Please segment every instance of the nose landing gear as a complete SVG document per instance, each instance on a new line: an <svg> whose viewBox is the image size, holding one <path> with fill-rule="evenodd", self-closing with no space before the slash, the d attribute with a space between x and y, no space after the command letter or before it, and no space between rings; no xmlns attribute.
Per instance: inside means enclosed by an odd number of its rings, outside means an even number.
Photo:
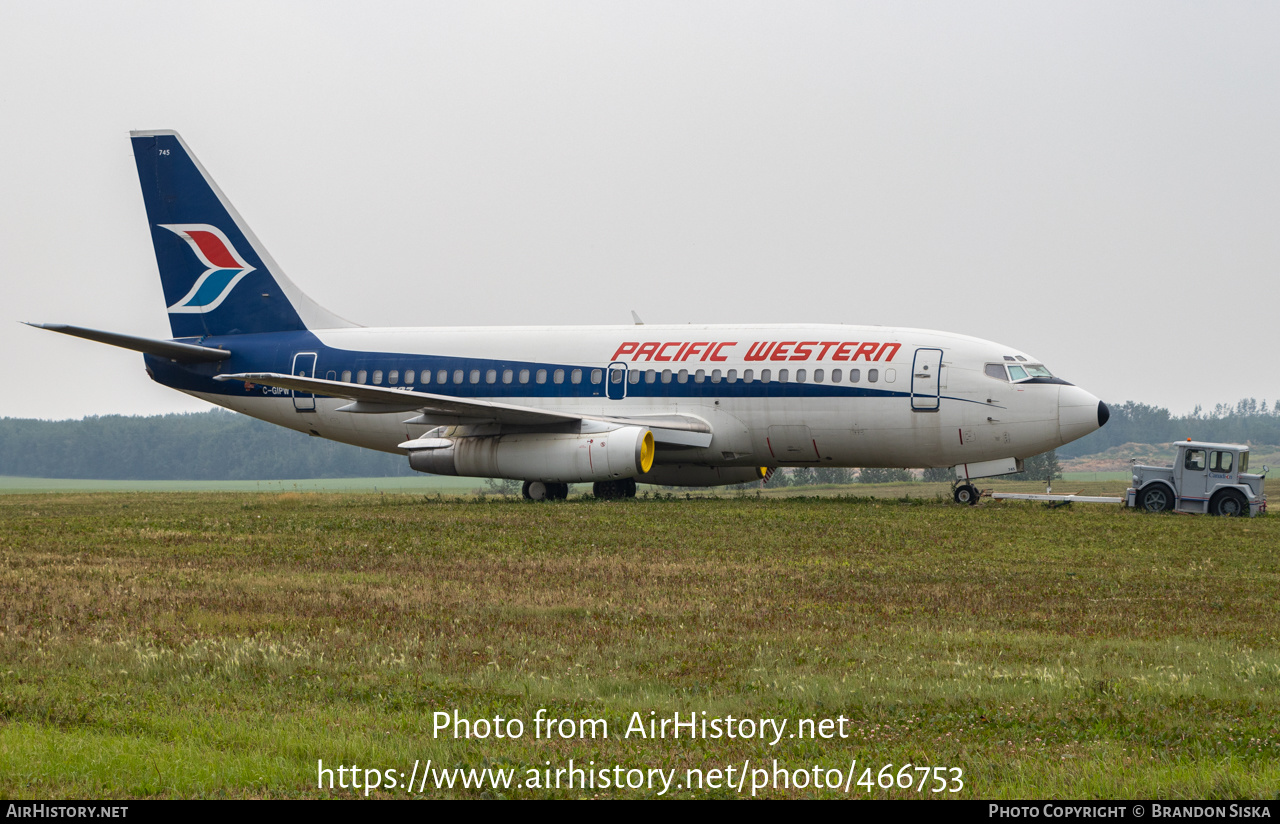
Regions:
<svg viewBox="0 0 1280 824"><path fill-rule="evenodd" d="M970 484L966 483L954 486L953 493L953 499L957 504L968 505L972 506L977 504L980 494L977 488Z"/></svg>

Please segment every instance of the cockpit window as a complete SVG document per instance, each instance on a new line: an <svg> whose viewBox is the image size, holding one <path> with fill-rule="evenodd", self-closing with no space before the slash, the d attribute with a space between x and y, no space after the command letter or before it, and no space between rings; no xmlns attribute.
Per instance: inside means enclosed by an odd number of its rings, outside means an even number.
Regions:
<svg viewBox="0 0 1280 824"><path fill-rule="evenodd" d="M1007 367L1010 378L1014 383L1020 382L1036 378L1042 378L1053 379L1053 375L1047 368L1040 364L1028 364L1023 365L1015 364L1008 364Z"/></svg>
<svg viewBox="0 0 1280 824"><path fill-rule="evenodd" d="M1004 365L1001 363L987 363L984 369L986 375L999 380L1008 382L1008 378L1006 374Z"/></svg>

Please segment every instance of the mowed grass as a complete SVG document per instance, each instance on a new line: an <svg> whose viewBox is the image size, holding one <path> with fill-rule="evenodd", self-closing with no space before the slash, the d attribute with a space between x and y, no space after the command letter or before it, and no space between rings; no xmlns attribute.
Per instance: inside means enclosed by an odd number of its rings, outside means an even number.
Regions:
<svg viewBox="0 0 1280 824"><path fill-rule="evenodd" d="M412 771L414 763L526 771L584 765L674 769L740 767L789 769L927 766L963 769L962 798L1275 798L1280 790L1280 520L1145 515L1113 506L1048 509L1037 504L987 502L971 509L932 499L736 498L531 503L499 498L466 502L407 495L119 493L0 496L0 792L10 797L363 797L363 790L317 788L318 764ZM675 711L758 719L846 719L847 738L759 740L622 737L632 713L669 717ZM434 737L438 710L473 719L522 719L520 739ZM429 784L424 797L656 796L651 789L439 789ZM607 720L609 738L535 738L533 720L540 708L554 718ZM849 797L933 797L930 792L853 785ZM779 785L760 796L843 796L844 791ZM682 788L667 796L736 796L737 791ZM400 788L371 797L419 797Z"/></svg>

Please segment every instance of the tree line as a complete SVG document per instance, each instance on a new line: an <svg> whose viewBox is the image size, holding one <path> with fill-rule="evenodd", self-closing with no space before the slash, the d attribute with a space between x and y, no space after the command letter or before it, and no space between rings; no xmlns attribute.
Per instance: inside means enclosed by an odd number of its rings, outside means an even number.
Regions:
<svg viewBox="0 0 1280 824"><path fill-rule="evenodd" d="M222 409L209 412L152 416L92 416L79 420L54 421L0 418L0 475L35 477L120 480L270 480L274 479L413 476L405 458L313 437ZM1166 409L1130 401L1110 406L1111 418L1105 427L1056 451L1028 459L1023 478L1039 480L1059 471L1056 459L1097 453L1125 443L1165 443L1183 439L1280 445L1280 400L1271 405L1246 398L1233 405L1220 404L1208 411L1198 407L1188 415L1174 416ZM901 482L917 478L905 469L851 469L804 466L775 474L769 485L794 485ZM924 480L951 480L950 470L937 469L924 472Z"/></svg>

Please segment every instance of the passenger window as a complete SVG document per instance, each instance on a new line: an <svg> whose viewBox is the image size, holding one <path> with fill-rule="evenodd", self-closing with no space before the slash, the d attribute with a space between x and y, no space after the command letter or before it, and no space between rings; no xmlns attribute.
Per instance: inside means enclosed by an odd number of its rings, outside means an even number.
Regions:
<svg viewBox="0 0 1280 824"><path fill-rule="evenodd" d="M410 385L414 383L415 371L413 370L407 370L405 374L405 383Z"/></svg>
<svg viewBox="0 0 1280 824"><path fill-rule="evenodd" d="M737 369L731 369L727 371L726 379L728 383L732 383L736 382L737 378Z"/></svg>
<svg viewBox="0 0 1280 824"><path fill-rule="evenodd" d="M672 371L669 369L664 369L661 373L661 382L665 384L669 384L672 379Z"/></svg>
<svg viewBox="0 0 1280 824"><path fill-rule="evenodd" d="M514 376L514 371L510 369L503 370L502 382L505 384L509 384L513 382Z"/></svg>
<svg viewBox="0 0 1280 824"><path fill-rule="evenodd" d="M383 378L383 372L380 370L375 370L373 374L373 385L381 385Z"/></svg>
<svg viewBox="0 0 1280 824"><path fill-rule="evenodd" d="M448 374L447 370L442 369L437 371L436 381L440 384L446 384L448 381Z"/></svg>
<svg viewBox="0 0 1280 824"><path fill-rule="evenodd" d="M657 375L656 371L653 369L648 369L645 373L645 381L647 384L651 384L655 383Z"/></svg>
<svg viewBox="0 0 1280 824"><path fill-rule="evenodd" d="M460 369L456 369L453 374L453 382L456 384L462 384L464 381L464 371Z"/></svg>
<svg viewBox="0 0 1280 824"><path fill-rule="evenodd" d="M1233 453L1220 451L1211 452L1210 472L1231 473L1233 464Z"/></svg>
<svg viewBox="0 0 1280 824"><path fill-rule="evenodd" d="M519 383L524 384L528 384L530 377L530 370L526 369L522 369L519 373Z"/></svg>
<svg viewBox="0 0 1280 824"><path fill-rule="evenodd" d="M888 383L894 383L896 380L896 370L891 368L885 370L885 381Z"/></svg>
<svg viewBox="0 0 1280 824"><path fill-rule="evenodd" d="M535 382L538 384L545 384L547 379L547 369L539 369L535 374Z"/></svg>
<svg viewBox="0 0 1280 824"><path fill-rule="evenodd" d="M987 363L984 368L984 373L990 377L1007 382L1008 380L1004 365L1000 363Z"/></svg>
<svg viewBox="0 0 1280 824"><path fill-rule="evenodd" d="M494 369L490 369L486 371L485 379L487 384L492 384L496 383L497 379L497 371Z"/></svg>
<svg viewBox="0 0 1280 824"><path fill-rule="evenodd" d="M687 369L681 369L678 373L677 378L677 382L681 384L687 383L688 381L689 374Z"/></svg>
<svg viewBox="0 0 1280 824"><path fill-rule="evenodd" d="M553 382L556 384L561 384L564 382L565 374L563 369L556 369L553 373Z"/></svg>
<svg viewBox="0 0 1280 824"><path fill-rule="evenodd" d="M628 370L628 382L633 385L639 383L640 375L640 370Z"/></svg>
<svg viewBox="0 0 1280 824"><path fill-rule="evenodd" d="M352 378L352 374L350 370L343 370L341 379L343 382L350 383Z"/></svg>
<svg viewBox="0 0 1280 824"><path fill-rule="evenodd" d="M824 379L824 369L814 369L814 381L817 383L823 383Z"/></svg>
<svg viewBox="0 0 1280 824"><path fill-rule="evenodd" d="M805 383L807 380L807 370L802 368L797 370L796 377L797 382L801 383Z"/></svg>
<svg viewBox="0 0 1280 824"><path fill-rule="evenodd" d="M624 369L613 369L610 374L610 382L616 384L621 384L622 382Z"/></svg>
<svg viewBox="0 0 1280 824"><path fill-rule="evenodd" d="M357 384L365 384L367 381L367 370L359 370L357 373Z"/></svg>
<svg viewBox="0 0 1280 824"><path fill-rule="evenodd" d="M580 384L582 379L582 369L573 369L570 374L570 380L572 384Z"/></svg>
<svg viewBox="0 0 1280 824"><path fill-rule="evenodd" d="M840 383L842 380L842 370L837 368L832 370L831 378L833 383Z"/></svg>
<svg viewBox="0 0 1280 824"><path fill-rule="evenodd" d="M704 383L706 375L704 369L699 369L695 371L694 377L695 383Z"/></svg>
<svg viewBox="0 0 1280 824"><path fill-rule="evenodd" d="M867 377L868 377L868 382L873 383L877 382L879 377L879 370L875 369L869 369Z"/></svg>
<svg viewBox="0 0 1280 824"><path fill-rule="evenodd" d="M766 384L771 382L771 369L763 369L760 378L761 382Z"/></svg>
<svg viewBox="0 0 1280 824"><path fill-rule="evenodd" d="M789 369L780 369L778 375L778 379L780 383L787 383L789 379Z"/></svg>
<svg viewBox="0 0 1280 824"><path fill-rule="evenodd" d="M590 380L592 384L600 384L602 380L602 369L592 369L590 375Z"/></svg>
<svg viewBox="0 0 1280 824"><path fill-rule="evenodd" d="M849 383L856 383L860 382L861 374L860 369L850 369L849 372Z"/></svg>
<svg viewBox="0 0 1280 824"><path fill-rule="evenodd" d="M1197 471L1203 471L1205 467L1206 452L1203 450L1187 450L1184 462L1184 468L1188 470Z"/></svg>
<svg viewBox="0 0 1280 824"><path fill-rule="evenodd" d="M472 369L470 372L470 384L478 384L480 381L480 370L476 369Z"/></svg>
<svg viewBox="0 0 1280 824"><path fill-rule="evenodd" d="M748 369L744 371L743 378L744 382L752 382L754 378L754 373L752 369Z"/></svg>
<svg viewBox="0 0 1280 824"><path fill-rule="evenodd" d="M721 382L722 378L722 372L718 369L714 369L711 374L711 379L712 383L717 383Z"/></svg>
<svg viewBox="0 0 1280 824"><path fill-rule="evenodd" d="M391 370L388 375L388 385L394 385L398 383L399 375L398 370Z"/></svg>

